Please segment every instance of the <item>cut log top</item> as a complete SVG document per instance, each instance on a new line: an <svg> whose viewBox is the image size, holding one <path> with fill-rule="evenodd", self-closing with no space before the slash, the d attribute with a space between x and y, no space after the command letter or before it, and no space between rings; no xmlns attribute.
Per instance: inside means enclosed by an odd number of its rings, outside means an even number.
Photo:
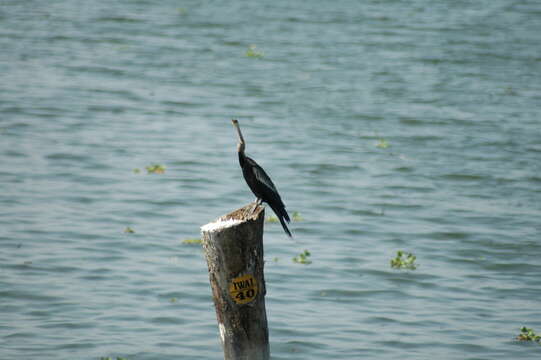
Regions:
<svg viewBox="0 0 541 360"><path fill-rule="evenodd" d="M201 231L211 233L223 229L237 225L243 222L250 221L255 221L259 216L260 212L264 210L264 207L260 205L252 212L250 211L254 208L254 203L251 203L228 214L222 216L213 222L206 224L201 227Z"/></svg>

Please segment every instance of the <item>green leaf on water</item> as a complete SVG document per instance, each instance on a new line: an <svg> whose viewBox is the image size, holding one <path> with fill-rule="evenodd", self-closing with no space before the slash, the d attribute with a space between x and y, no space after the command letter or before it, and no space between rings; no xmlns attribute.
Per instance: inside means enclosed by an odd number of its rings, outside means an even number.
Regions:
<svg viewBox="0 0 541 360"><path fill-rule="evenodd" d="M195 244L199 245L202 244L202 239L198 238L187 238L189 239L185 239L181 242L184 244L194 245Z"/></svg>
<svg viewBox="0 0 541 360"><path fill-rule="evenodd" d="M271 223L276 223L280 220L274 215L272 215L266 218L266 222Z"/></svg>
<svg viewBox="0 0 541 360"><path fill-rule="evenodd" d="M260 51L258 51L256 45L250 45L247 51L246 50L246 55L247 57L256 58L262 58L264 55L264 53Z"/></svg>
<svg viewBox="0 0 541 360"><path fill-rule="evenodd" d="M380 138L377 144L376 143L376 147L384 149L388 148L390 146L388 142L388 141L383 138Z"/></svg>
<svg viewBox="0 0 541 360"><path fill-rule="evenodd" d="M147 174L161 174L165 173L165 166L158 164L152 164L144 168L147 170Z"/></svg>
<svg viewBox="0 0 541 360"><path fill-rule="evenodd" d="M299 263L302 264L310 264L313 262L308 258L312 255L311 254L308 250L304 250L304 252L294 257L293 258L293 262Z"/></svg>
<svg viewBox="0 0 541 360"><path fill-rule="evenodd" d="M300 214L300 213L295 211L295 212L292 213L291 220L294 221L304 221L304 219ZM275 223L279 222L278 216L272 215L268 217L267 217L265 221L269 223Z"/></svg>
<svg viewBox="0 0 541 360"><path fill-rule="evenodd" d="M536 342L541 344L541 336L537 335L533 329L523 326L521 329L521 333L517 336L517 340L522 341L529 341Z"/></svg>
<svg viewBox="0 0 541 360"><path fill-rule="evenodd" d="M292 214L292 220L295 221L299 222L300 221L304 221L304 219L299 212L295 211Z"/></svg>
<svg viewBox="0 0 541 360"><path fill-rule="evenodd" d="M393 259L391 259L390 263L392 268L400 269L404 269L415 270L418 265L414 262L416 261L416 257L415 255L411 253L407 253L399 250L398 252L397 250L397 256Z"/></svg>

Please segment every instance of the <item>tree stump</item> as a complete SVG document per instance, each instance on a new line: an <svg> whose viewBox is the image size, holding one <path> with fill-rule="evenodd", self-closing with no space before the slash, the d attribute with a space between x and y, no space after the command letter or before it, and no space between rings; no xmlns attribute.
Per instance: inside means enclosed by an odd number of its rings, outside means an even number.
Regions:
<svg viewBox="0 0 541 360"><path fill-rule="evenodd" d="M266 292L263 269L264 265L263 237L264 217L264 207L258 205L252 213L255 204L253 203L221 217L217 220L202 227L202 242L208 266L210 283L217 316L220 338L224 351L224 360L268 360L270 356L267 322L264 297Z"/></svg>

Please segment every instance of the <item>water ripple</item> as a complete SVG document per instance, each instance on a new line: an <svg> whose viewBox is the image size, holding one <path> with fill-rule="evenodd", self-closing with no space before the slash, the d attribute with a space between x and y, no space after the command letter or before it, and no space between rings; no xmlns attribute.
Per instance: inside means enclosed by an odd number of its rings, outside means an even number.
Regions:
<svg viewBox="0 0 541 360"><path fill-rule="evenodd" d="M264 2L232 2L223 7L213 2L98 1L91 3L60 0L52 2L3 1L0 13L0 64L3 78L0 84L0 319L2 357L18 359L126 358L140 359L216 359L222 355L206 265L200 247L184 245L181 240L199 236L199 226L254 199L238 169L231 117L240 119L249 152L271 175L289 209L300 214L291 224L294 240L286 237L278 224L265 223L267 309L273 359L392 359L505 359L538 357L538 348L513 340L522 326L541 328L536 318L541 280L539 233L540 201L539 151L539 5L534 1L425 2L421 1ZM389 263L399 249L416 254L417 270L392 270ZM152 164L164 164L165 174L147 174L144 168ZM292 258L307 249L312 264L294 263ZM261 56L251 56L250 46L255 46Z"/></svg>

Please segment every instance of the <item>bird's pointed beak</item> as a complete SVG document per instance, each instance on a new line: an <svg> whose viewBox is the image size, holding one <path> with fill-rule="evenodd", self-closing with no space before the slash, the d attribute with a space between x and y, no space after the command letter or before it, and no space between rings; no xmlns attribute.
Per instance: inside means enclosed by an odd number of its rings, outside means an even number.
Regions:
<svg viewBox="0 0 541 360"><path fill-rule="evenodd" d="M238 121L238 120L233 119L232 122L233 126L236 128L238 135L240 143L245 144L244 139L242 135Z"/></svg>

